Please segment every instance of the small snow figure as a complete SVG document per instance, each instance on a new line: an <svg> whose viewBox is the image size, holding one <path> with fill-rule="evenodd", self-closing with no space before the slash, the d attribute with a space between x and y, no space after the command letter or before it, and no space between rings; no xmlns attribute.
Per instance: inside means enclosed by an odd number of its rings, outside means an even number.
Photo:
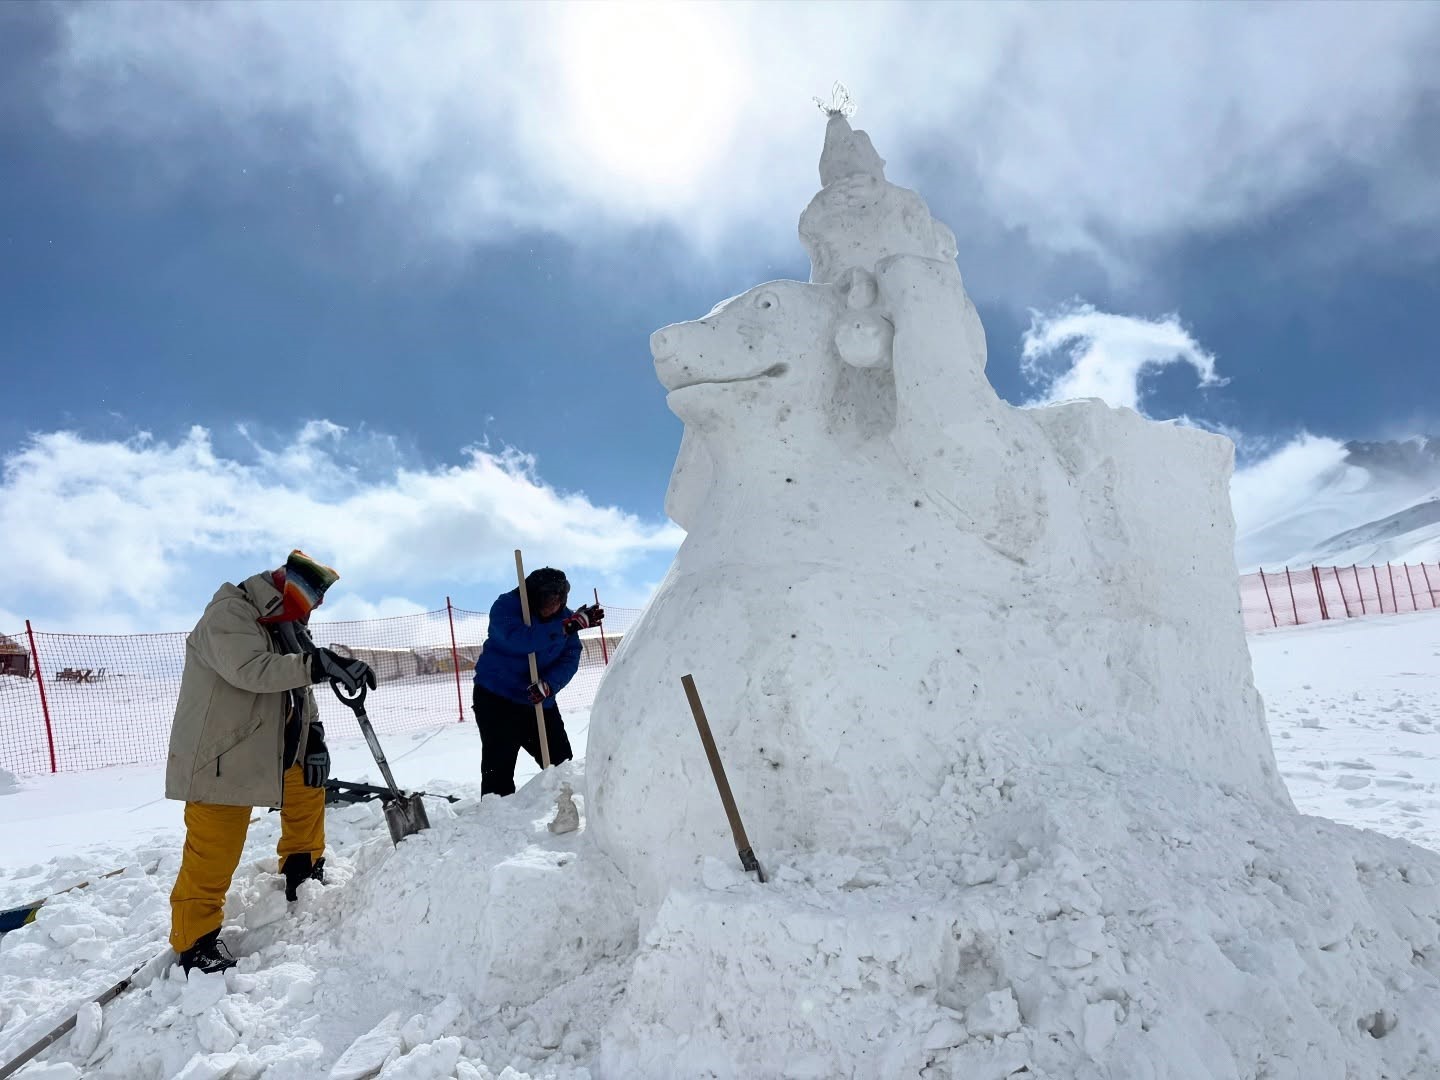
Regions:
<svg viewBox="0 0 1440 1080"><path fill-rule="evenodd" d="M569 783L563 783L556 802L556 814L554 818L549 824L549 829L552 833L561 834L575 831L579 826L579 813L573 799L573 789Z"/></svg>
<svg viewBox="0 0 1440 1080"><path fill-rule="evenodd" d="M856 110L856 106L851 96L843 83L837 81L832 85L831 98L829 104L817 96L812 99L820 110L825 113L827 117L842 116L847 118L853 115Z"/></svg>

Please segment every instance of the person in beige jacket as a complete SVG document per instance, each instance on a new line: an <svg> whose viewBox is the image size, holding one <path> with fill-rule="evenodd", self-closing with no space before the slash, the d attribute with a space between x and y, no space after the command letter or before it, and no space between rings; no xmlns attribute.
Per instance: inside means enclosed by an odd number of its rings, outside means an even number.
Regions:
<svg viewBox="0 0 1440 1080"><path fill-rule="evenodd" d="M282 568L253 575L239 585L222 584L187 639L181 685L171 734L166 774L166 797L185 802L186 837L180 869L171 897L172 919L170 941L184 970L222 971L236 963L219 936L226 893L241 855L253 806L279 807L282 828L277 848L289 900L306 878L323 879L324 791L330 761L311 686L330 679L351 692L376 680L367 664L313 646L304 627L339 574L296 549Z"/></svg>

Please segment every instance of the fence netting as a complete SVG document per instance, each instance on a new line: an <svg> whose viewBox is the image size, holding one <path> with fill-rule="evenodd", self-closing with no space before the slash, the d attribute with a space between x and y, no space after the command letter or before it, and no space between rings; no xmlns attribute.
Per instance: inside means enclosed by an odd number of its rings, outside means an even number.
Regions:
<svg viewBox="0 0 1440 1080"><path fill-rule="evenodd" d="M0 767L18 775L164 761L183 667L187 633L105 635L49 633L27 629L0 636ZM414 615L354 622L311 622L310 631L315 643L364 660L377 672L378 688L367 702L367 714L381 736L432 727L447 722L473 722L471 703L473 668L486 636L488 615L453 607ZM562 711L589 707L612 652L640 611L607 607L604 628L581 632L582 658L576 677L557 697ZM341 738L360 737L352 712L324 687L316 687L316 699L328 736Z"/></svg>
<svg viewBox="0 0 1440 1080"><path fill-rule="evenodd" d="M95 769L113 765L151 763L164 760L183 665L186 633L123 635L59 634L27 629L0 635L0 768L18 774ZM471 672L486 635L488 615L449 606L435 611L377 620L311 623L311 635L317 643L365 660L376 672L380 687L366 709L382 736L470 720ZM1238 584L1245 629L1256 631L1337 619L1440 609L1440 564L1291 568L1242 575ZM557 697L562 710L589 708L610 654L639 615L639 610L608 608L604 629L582 632L583 656L577 676ZM315 694L327 732L342 738L359 737L353 714L329 692Z"/></svg>
<svg viewBox="0 0 1440 1080"><path fill-rule="evenodd" d="M1240 594L1246 630L1263 630L1329 620L1430 610L1440 607L1440 564L1388 564L1367 566L1290 568L1246 574L1240 580Z"/></svg>

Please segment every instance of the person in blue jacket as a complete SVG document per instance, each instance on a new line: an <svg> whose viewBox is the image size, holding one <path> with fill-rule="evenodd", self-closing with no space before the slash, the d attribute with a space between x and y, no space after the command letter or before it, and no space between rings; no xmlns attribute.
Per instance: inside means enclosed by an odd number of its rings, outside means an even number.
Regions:
<svg viewBox="0 0 1440 1080"><path fill-rule="evenodd" d="M525 580L533 625L526 627L518 588L500 595L490 608L487 638L475 667L473 706L482 742L482 794L511 795L515 790L514 774L519 750L523 748L537 763L543 763L534 705L542 705L551 765L574 757L555 697L575 676L581 655L580 630L601 624L605 612L597 605L583 605L573 611L566 606L570 584L562 571L546 566L531 572ZM539 679L531 681L528 655L535 652Z"/></svg>

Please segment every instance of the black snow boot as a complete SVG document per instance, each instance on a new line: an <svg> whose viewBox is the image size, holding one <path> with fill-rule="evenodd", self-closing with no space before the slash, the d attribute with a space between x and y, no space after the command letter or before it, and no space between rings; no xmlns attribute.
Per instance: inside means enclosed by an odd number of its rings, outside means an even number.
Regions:
<svg viewBox="0 0 1440 1080"><path fill-rule="evenodd" d="M324 883L324 857L314 861L308 852L288 855L280 868L286 882L286 897L288 901L295 901L298 897L298 887L304 880L314 880Z"/></svg>
<svg viewBox="0 0 1440 1080"><path fill-rule="evenodd" d="M188 975L194 969L206 974L224 971L235 966L237 962L223 942L219 938L219 930L215 930L203 936L179 955L179 964Z"/></svg>

